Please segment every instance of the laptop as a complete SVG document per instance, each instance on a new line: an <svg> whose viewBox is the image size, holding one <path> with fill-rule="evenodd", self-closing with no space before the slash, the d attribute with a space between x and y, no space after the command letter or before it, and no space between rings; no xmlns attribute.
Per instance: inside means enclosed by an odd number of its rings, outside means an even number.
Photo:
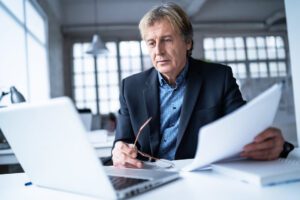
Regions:
<svg viewBox="0 0 300 200"><path fill-rule="evenodd" d="M43 103L33 104L23 103L0 109L0 126L4 134L21 165L33 184L37 186L72 192L76 193L100 198L113 199L121 199L131 197L179 178L178 172L159 170L118 168L110 167L103 167L94 149L88 141L86 132L81 120L71 100L66 97L60 97Z"/></svg>

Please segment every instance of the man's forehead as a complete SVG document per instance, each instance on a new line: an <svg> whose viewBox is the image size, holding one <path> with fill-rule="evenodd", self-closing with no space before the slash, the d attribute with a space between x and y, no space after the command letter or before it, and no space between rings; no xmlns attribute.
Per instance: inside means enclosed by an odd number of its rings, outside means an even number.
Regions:
<svg viewBox="0 0 300 200"><path fill-rule="evenodd" d="M156 21L150 25L149 25L145 28L144 33L145 38L144 38L146 41L154 37L164 37L171 36L178 33L176 30L168 20L158 20L160 21Z"/></svg>

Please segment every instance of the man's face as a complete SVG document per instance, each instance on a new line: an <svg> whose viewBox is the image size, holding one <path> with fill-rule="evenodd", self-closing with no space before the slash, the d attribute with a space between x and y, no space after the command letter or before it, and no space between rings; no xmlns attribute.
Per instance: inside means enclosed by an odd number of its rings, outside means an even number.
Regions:
<svg viewBox="0 0 300 200"><path fill-rule="evenodd" d="M149 53L153 64L157 71L164 75L168 80L174 80L184 67L186 63L186 56L187 52L191 47L191 43L186 43L183 38L178 31L174 30L168 20L164 19L154 23L152 26L147 27L144 39L148 48Z"/></svg>

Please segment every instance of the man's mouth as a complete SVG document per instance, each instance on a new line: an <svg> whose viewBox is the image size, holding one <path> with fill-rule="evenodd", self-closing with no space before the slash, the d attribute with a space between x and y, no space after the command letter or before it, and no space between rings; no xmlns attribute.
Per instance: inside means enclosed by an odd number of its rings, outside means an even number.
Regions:
<svg viewBox="0 0 300 200"><path fill-rule="evenodd" d="M168 60L160 60L156 62L158 63L156 64L164 64L170 61Z"/></svg>

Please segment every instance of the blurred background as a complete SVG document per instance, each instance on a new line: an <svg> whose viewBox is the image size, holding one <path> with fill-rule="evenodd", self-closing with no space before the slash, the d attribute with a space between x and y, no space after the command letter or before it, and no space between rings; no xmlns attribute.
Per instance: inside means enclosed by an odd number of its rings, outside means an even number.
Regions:
<svg viewBox="0 0 300 200"><path fill-rule="evenodd" d="M141 17L152 7L165 1L152 0L4 0L0 0L0 92L8 91L11 86L15 86L24 96L27 101L34 102L61 96L70 96L79 110L89 110L93 115L92 129L114 129L114 116L119 108L119 90L122 79L128 76L142 71L152 67L145 45L141 40L138 29L138 23ZM293 94L293 87L284 0L172 0L185 10L191 19L194 29L194 44L193 57L213 62L219 62L231 66L238 83L245 99L250 100L276 82L285 81L282 100L274 124L283 130L284 137L293 144L297 144L297 140ZM106 47L101 53L93 51L88 54L94 34L98 36L98 41L93 40L95 45L102 41ZM1 101L0 105L5 106L10 104L9 98L4 96Z"/></svg>

